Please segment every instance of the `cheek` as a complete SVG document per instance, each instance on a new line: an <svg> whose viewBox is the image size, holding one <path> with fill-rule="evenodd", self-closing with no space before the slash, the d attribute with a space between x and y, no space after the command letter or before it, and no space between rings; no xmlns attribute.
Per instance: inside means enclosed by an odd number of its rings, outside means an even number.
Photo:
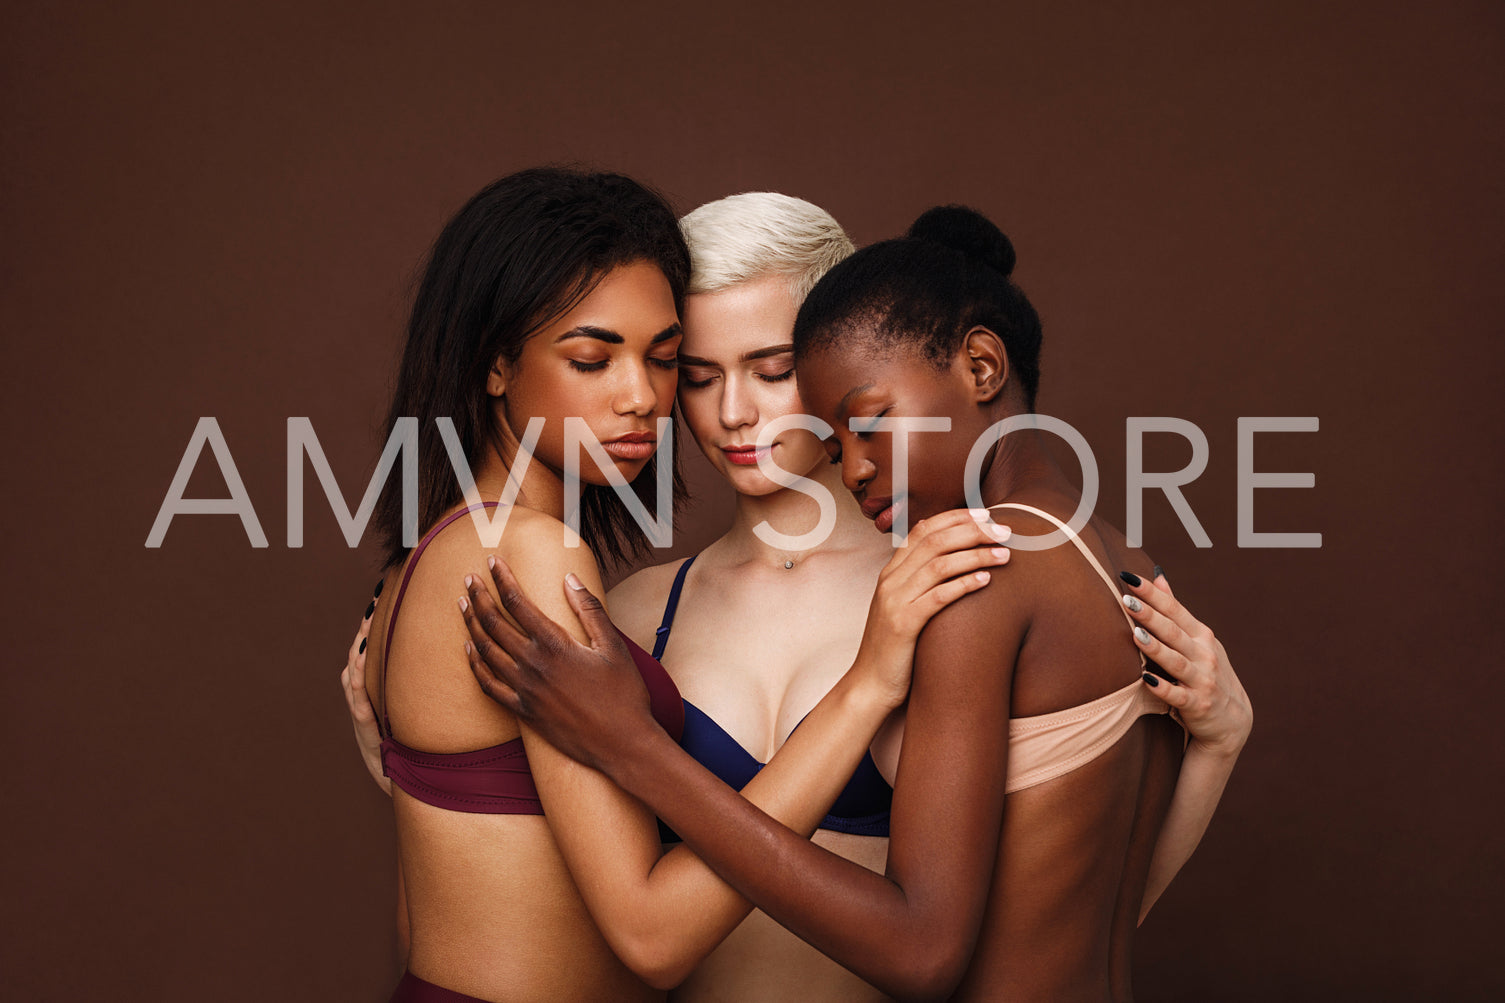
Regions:
<svg viewBox="0 0 1505 1003"><path fill-rule="evenodd" d="M760 413L765 422L789 415L803 413L803 406L793 379L782 382L769 384L764 382L765 392L761 395L760 406Z"/></svg>
<svg viewBox="0 0 1505 1003"><path fill-rule="evenodd" d="M914 494L934 510L928 514L963 504L963 476L970 443L964 437L954 433L933 433L930 448L912 449L910 460L910 479Z"/></svg>
<svg viewBox="0 0 1505 1003"><path fill-rule="evenodd" d="M788 434L784 441L787 445L788 456L783 462L784 467L792 472L807 474L821 464L828 463L830 459L821 440L813 433L802 430L797 430Z"/></svg>
<svg viewBox="0 0 1505 1003"><path fill-rule="evenodd" d="M506 417L515 437L522 442L530 422L542 418L542 428L533 452L535 459L554 469L562 469L565 449L565 421L572 417L583 419L593 432L605 426L598 413L600 405L599 394L590 393L568 372L553 371L536 366L526 379L516 380L506 396ZM582 472L593 467L586 455L581 454Z"/></svg>

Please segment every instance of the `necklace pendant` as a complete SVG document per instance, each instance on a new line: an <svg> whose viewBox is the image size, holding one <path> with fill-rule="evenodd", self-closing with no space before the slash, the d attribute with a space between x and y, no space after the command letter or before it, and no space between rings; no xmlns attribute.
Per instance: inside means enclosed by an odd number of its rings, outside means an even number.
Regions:
<svg viewBox="0 0 1505 1003"><path fill-rule="evenodd" d="M785 560L784 566L786 570L793 568L794 564L793 560Z"/></svg>

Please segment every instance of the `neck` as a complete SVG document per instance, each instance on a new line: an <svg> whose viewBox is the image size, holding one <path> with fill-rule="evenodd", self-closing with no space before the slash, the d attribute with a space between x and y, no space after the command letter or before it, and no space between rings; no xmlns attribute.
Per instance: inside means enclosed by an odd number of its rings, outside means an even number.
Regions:
<svg viewBox="0 0 1505 1003"><path fill-rule="evenodd" d="M520 486L513 501L515 505L540 512L562 521L564 510L564 479L534 456L520 473ZM504 423L500 441L488 448L482 461L473 472L476 485L482 501L496 501L502 498L508 486L509 472L517 469L520 445Z"/></svg>
<svg viewBox="0 0 1505 1003"><path fill-rule="evenodd" d="M797 551L778 548L766 543L753 530L765 521L771 529L787 536L797 536L814 530L818 525L820 513L818 501L804 492L788 489L761 496L736 495L734 523L722 540L736 560L766 563L798 562L817 552L864 548L889 548L886 536L877 532L840 480L840 467L822 462L805 476L823 487L834 497L836 505L835 525L828 537L817 546Z"/></svg>
<svg viewBox="0 0 1505 1003"><path fill-rule="evenodd" d="M1075 495L1077 491L1047 446L1044 433L1034 427L1013 431L994 446L985 466L981 485L984 504L997 504L1026 489L1056 491Z"/></svg>

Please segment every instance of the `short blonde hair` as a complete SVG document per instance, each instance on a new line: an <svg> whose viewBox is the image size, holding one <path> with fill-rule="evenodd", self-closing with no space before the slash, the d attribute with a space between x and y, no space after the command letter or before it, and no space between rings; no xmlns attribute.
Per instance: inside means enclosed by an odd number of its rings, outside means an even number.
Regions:
<svg viewBox="0 0 1505 1003"><path fill-rule="evenodd" d="M691 257L691 274L687 294L718 291L771 274L788 275L791 296L798 305L826 272L856 249L850 239L831 214L805 200L773 192L750 192L729 196L700 206L679 220Z"/></svg>

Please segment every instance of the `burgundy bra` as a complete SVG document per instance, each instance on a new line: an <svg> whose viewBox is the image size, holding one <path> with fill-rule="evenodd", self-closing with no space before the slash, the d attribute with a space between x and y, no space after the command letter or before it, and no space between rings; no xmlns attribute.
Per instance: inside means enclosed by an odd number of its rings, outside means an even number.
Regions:
<svg viewBox="0 0 1505 1003"><path fill-rule="evenodd" d="M452 811L488 814L544 814L520 737L483 749L459 753L433 753L414 750L393 738L386 705L379 723L383 772L404 792L424 803ZM684 706L676 687L659 662L625 636L621 634L649 691L653 716L677 742L683 732ZM393 631L404 594L420 556L436 535L453 521L474 511L473 505L442 519L419 543L408 562L389 617L383 661L390 655ZM499 502L481 503L487 509L496 507ZM383 685L385 689L386 668L383 664Z"/></svg>

